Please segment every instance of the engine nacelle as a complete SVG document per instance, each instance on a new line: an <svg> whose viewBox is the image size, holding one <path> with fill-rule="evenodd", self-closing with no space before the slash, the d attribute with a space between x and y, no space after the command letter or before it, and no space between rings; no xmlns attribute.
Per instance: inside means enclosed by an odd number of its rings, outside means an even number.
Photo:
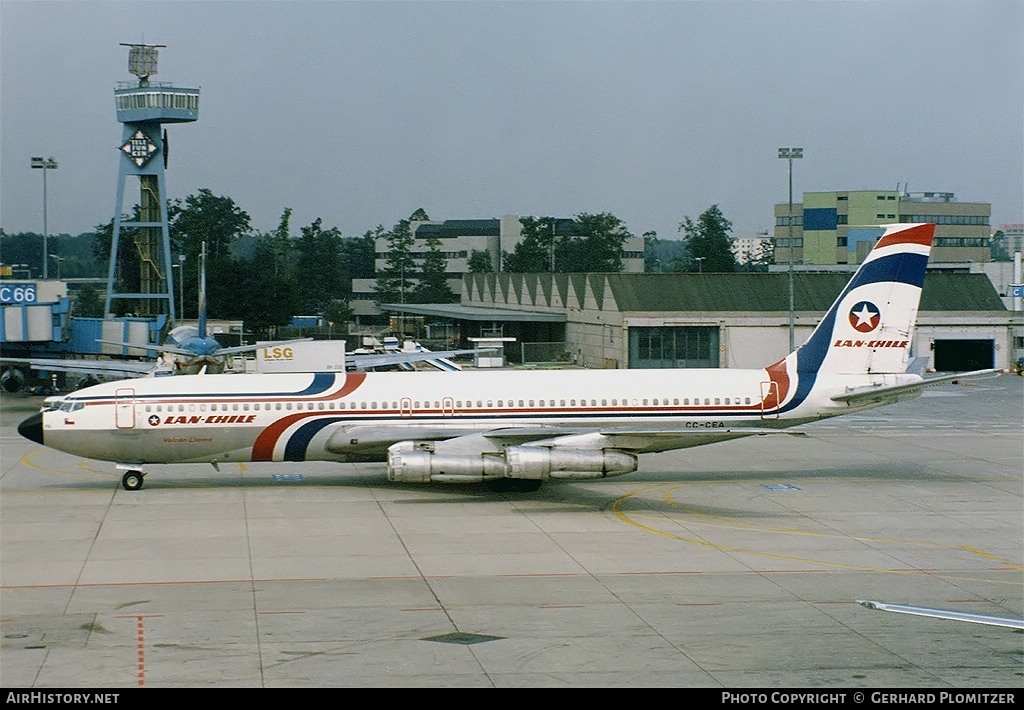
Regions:
<svg viewBox="0 0 1024 710"><path fill-rule="evenodd" d="M620 475L635 471L638 467L638 457L634 454L614 449L604 450L530 446L519 446L506 449L506 476L510 478L542 480L547 478L580 480L601 478Z"/></svg>
<svg viewBox="0 0 1024 710"><path fill-rule="evenodd" d="M15 393L24 388L26 381L24 374L19 370L15 368L9 368L0 375L0 384L7 393Z"/></svg>
<svg viewBox="0 0 1024 710"><path fill-rule="evenodd" d="M407 482L420 483L437 482L470 483L501 478L505 476L505 461L501 455L496 453L486 453L466 455L444 454L437 454L427 448L420 448L413 442L400 442L389 448L387 465L388 479L394 482Z"/></svg>

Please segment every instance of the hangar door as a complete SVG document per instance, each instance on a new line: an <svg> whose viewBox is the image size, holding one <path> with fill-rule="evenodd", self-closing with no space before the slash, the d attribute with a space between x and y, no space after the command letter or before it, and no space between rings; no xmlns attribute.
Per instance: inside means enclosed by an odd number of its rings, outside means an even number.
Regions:
<svg viewBox="0 0 1024 710"><path fill-rule="evenodd" d="M948 372L965 371L989 368L994 367L994 340L988 339L948 339L944 340L936 339L934 343L934 370L941 372Z"/></svg>
<svg viewBox="0 0 1024 710"><path fill-rule="evenodd" d="M719 367L719 332L716 326L665 326L661 327L629 327L629 367L633 369L654 368L715 368Z"/></svg>

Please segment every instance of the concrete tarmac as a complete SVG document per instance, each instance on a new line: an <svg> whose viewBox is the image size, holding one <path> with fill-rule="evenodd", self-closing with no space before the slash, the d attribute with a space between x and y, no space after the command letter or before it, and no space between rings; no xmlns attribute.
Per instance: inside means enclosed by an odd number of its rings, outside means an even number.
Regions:
<svg viewBox="0 0 1024 710"><path fill-rule="evenodd" d="M492 493L479 486L389 484L382 465L283 464L152 466L141 491L124 491L113 464L88 461L42 448L18 436L14 427L41 405L38 397L4 394L0 404L0 685L6 688L629 687L824 689L1020 689L1024 683L1024 633L1004 628L868 610L855 601L865 599L1019 618L1024 616L1024 378L1008 375L938 386L915 401L802 427L802 434L756 437L642 458L639 472L601 481L545 484L537 493Z"/></svg>

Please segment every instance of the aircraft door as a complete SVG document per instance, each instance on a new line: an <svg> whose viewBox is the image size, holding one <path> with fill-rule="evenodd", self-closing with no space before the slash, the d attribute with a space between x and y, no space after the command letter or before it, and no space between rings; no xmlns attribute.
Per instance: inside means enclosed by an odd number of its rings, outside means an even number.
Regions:
<svg viewBox="0 0 1024 710"><path fill-rule="evenodd" d="M410 398L401 398L400 403L400 415L403 417L411 417L412 413L412 402Z"/></svg>
<svg viewBox="0 0 1024 710"><path fill-rule="evenodd" d="M135 390L132 388L118 388L115 393L115 424L118 429L129 429L135 427Z"/></svg>
<svg viewBox="0 0 1024 710"><path fill-rule="evenodd" d="M761 397L761 419L778 419L779 396L778 383L773 381L763 381L760 383Z"/></svg>
<svg viewBox="0 0 1024 710"><path fill-rule="evenodd" d="M442 406L442 415L445 417L449 417L453 416L454 412L454 401L452 397L443 397L441 402Z"/></svg>

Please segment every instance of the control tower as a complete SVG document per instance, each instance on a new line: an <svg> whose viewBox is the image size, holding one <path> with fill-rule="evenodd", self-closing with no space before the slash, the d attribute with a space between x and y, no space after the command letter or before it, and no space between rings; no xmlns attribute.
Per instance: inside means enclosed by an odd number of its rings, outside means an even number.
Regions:
<svg viewBox="0 0 1024 710"><path fill-rule="evenodd" d="M165 175L168 158L168 138L161 124L194 122L198 119L199 89L174 87L167 83L149 81L157 72L158 51L163 45L121 44L129 48L129 72L138 78L138 83L120 81L115 88L117 120L123 125L112 239L105 309L106 317L112 317L111 301L118 299L134 300L137 305L130 309L137 316L168 315L168 321L174 323L175 315ZM127 219L122 216L125 184L129 176L138 176L140 192L137 212ZM138 259L138 273L124 273L117 279L118 256L121 249L129 249L134 270L134 260ZM119 283L130 292L119 292Z"/></svg>

